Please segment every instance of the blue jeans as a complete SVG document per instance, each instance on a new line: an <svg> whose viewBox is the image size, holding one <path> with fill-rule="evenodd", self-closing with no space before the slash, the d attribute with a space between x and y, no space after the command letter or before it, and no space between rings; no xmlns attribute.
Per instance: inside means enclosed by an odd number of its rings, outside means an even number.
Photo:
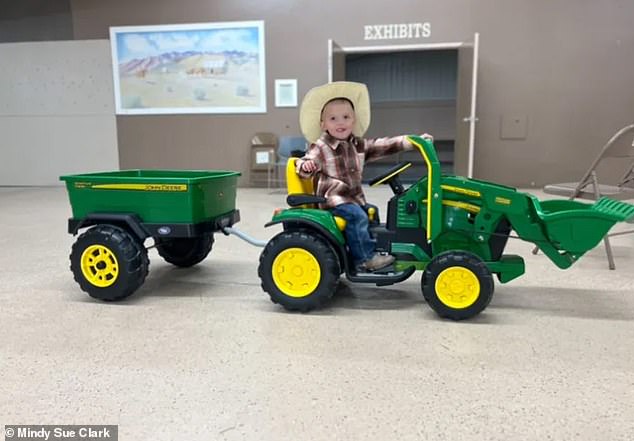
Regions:
<svg viewBox="0 0 634 441"><path fill-rule="evenodd" d="M356 266L364 262L373 256L376 244L370 236L368 229L369 223L367 213L360 205L353 203L344 203L330 210L335 215L346 219L346 226L344 232L346 237L346 241L353 259L354 266Z"/></svg>

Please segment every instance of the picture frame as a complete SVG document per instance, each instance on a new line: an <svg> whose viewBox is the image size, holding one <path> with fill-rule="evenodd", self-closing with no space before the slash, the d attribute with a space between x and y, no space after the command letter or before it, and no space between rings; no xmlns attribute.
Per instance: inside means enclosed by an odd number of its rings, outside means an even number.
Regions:
<svg viewBox="0 0 634 441"><path fill-rule="evenodd" d="M297 79L275 79L275 107L297 107Z"/></svg>
<svg viewBox="0 0 634 441"><path fill-rule="evenodd" d="M266 98L264 21L241 21L191 24L111 27L110 34L112 57L116 115L157 114L224 113L263 113L267 111Z"/></svg>

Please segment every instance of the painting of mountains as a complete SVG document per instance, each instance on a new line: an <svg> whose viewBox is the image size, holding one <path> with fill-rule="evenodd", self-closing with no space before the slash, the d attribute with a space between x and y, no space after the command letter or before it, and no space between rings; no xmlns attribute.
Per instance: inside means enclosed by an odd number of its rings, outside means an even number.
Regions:
<svg viewBox="0 0 634 441"><path fill-rule="evenodd" d="M110 27L116 107L117 114L217 113L260 113L266 111L264 43L264 25L262 21L176 25L120 27Z"/></svg>

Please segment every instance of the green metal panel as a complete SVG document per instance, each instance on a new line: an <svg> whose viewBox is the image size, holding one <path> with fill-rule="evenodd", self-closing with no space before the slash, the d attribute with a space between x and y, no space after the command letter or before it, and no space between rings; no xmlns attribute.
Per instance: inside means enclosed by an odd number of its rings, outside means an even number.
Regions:
<svg viewBox="0 0 634 441"><path fill-rule="evenodd" d="M497 273L501 283L506 283L524 274L525 270L525 264L522 257L515 255L503 255L499 261L495 262L486 262L486 264L492 273Z"/></svg>
<svg viewBox="0 0 634 441"><path fill-rule="evenodd" d="M197 223L210 220L233 211L235 207L237 180L240 173L232 171L190 170L125 170L117 171L61 176L60 180L65 181L68 192L74 218L80 219L91 213L136 213L145 223Z"/></svg>
<svg viewBox="0 0 634 441"><path fill-rule="evenodd" d="M397 242L391 244L391 252L395 254L407 254L413 257L417 261L423 261L427 262L432 258L423 250L418 245L409 243L395 243Z"/></svg>

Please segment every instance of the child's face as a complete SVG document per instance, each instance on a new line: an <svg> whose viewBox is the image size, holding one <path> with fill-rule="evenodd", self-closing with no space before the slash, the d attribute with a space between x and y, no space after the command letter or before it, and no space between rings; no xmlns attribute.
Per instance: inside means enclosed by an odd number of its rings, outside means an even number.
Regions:
<svg viewBox="0 0 634 441"><path fill-rule="evenodd" d="M340 140L345 140L351 135L355 122L355 113L350 103L346 101L334 101L327 104L324 108L322 114L321 129L326 131L332 136Z"/></svg>

